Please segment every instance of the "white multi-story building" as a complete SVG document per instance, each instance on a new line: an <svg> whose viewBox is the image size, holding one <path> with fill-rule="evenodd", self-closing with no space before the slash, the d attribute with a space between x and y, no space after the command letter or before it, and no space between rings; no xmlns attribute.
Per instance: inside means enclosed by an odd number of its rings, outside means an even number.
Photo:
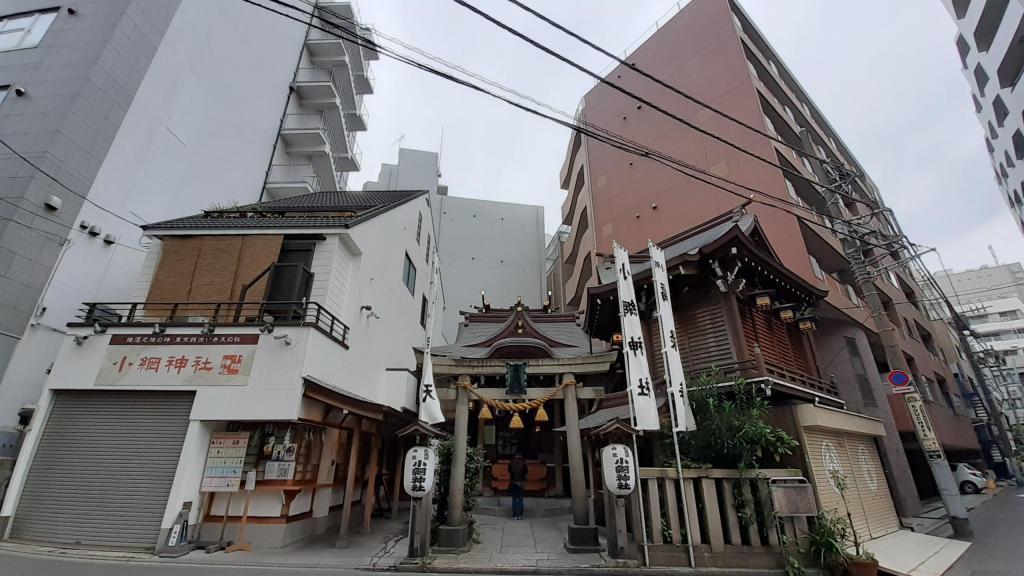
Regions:
<svg viewBox="0 0 1024 576"><path fill-rule="evenodd" d="M1016 88L1024 68L1024 3L1018 0L942 0L959 29L955 41L965 76L971 88L974 109L983 128L987 147L1002 195L1018 228L1024 233L1024 118L1024 97Z"/></svg>
<svg viewBox="0 0 1024 576"><path fill-rule="evenodd" d="M217 539L221 521L227 522L229 539L236 539L242 515L249 515L248 538L258 547L278 547L333 529L343 545L351 526L371 527L373 512L398 506L401 453L397 432L417 420L416 347L424 345L434 250L425 248L430 209L424 191L341 192L313 193L236 208L216 210L146 226L146 235L153 243L128 301L88 303L60 340L55 361L24 442L0 516L0 537L75 546L113 546L162 551L178 542ZM244 474L252 473L255 490L244 499L217 490L237 491ZM224 453L219 442L239 439L238 454ZM187 532L175 532L176 520L188 518ZM391 485L379 491L385 472Z"/></svg>
<svg viewBox="0 0 1024 576"><path fill-rule="evenodd" d="M989 376L994 384L993 393L995 400L1001 403L1002 410L1011 423L1024 422L1024 301L1017 297L1003 298L963 305L958 308L982 342L989 348L996 351L1002 368L989 368Z"/></svg>
<svg viewBox="0 0 1024 576"><path fill-rule="evenodd" d="M190 214L205 208L229 206L317 191L344 190L348 172L360 169L356 134L368 126L363 97L374 90L369 64L378 54L351 42L244 3L197 0L83 0L63 9L43 0L10 0L0 5L0 139L48 173L48 177L0 145L0 181L3 189L0 222L0 487L14 458L20 430L27 422L71 320L82 302L128 300L146 255L147 240L139 224ZM320 2L315 15L364 37L370 37L350 2Z"/></svg>
<svg viewBox="0 0 1024 576"><path fill-rule="evenodd" d="M399 150L399 161L395 164L382 164L377 180L364 183L363 190L409 189L428 190L434 214L433 241L437 246L446 305L439 319L445 342L453 342L463 317L461 313L481 304L481 296L497 307L509 306L521 298L528 306L538 308L544 304L545 269L544 260L544 214L542 206L530 205L448 195L448 186L439 183L440 171L438 153L403 148Z"/></svg>

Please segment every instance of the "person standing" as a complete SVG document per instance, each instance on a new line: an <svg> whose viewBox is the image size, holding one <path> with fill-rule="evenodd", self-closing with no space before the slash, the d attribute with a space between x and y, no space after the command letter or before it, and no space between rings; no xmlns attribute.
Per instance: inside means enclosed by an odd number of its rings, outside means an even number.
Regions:
<svg viewBox="0 0 1024 576"><path fill-rule="evenodd" d="M521 454L516 453L510 463L509 467L510 487L512 499L512 510L514 519L522 519L524 515L524 502L525 484L527 477L527 465Z"/></svg>

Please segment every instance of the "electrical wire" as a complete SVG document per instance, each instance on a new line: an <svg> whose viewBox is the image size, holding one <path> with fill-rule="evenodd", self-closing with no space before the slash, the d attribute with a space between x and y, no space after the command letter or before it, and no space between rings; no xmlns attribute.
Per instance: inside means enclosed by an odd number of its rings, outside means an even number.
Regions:
<svg viewBox="0 0 1024 576"><path fill-rule="evenodd" d="M451 0L454 2L509 33L560 61L640 103L647 106L676 121L743 154L780 170L784 173L807 182L813 186L825 189L831 189L819 183L815 179L805 176L798 171L792 170L774 162L710 131L700 127L676 114L606 78L500 20L488 13L464 0Z"/></svg>
<svg viewBox="0 0 1024 576"><path fill-rule="evenodd" d="M135 227L141 227L141 225L126 218L114 212L91 200L86 196L74 190L16 150L4 140L0 137L0 145L2 145L21 160L65 190L78 197L97 208Z"/></svg>
<svg viewBox="0 0 1024 576"><path fill-rule="evenodd" d="M818 160L823 163L846 169L842 164L826 158L822 158L797 146L792 145L784 140L719 109L704 101L657 77L636 65L603 48L590 40L518 0L506 0L510 3L576 40L653 82L690 101L738 125L784 146L805 157Z"/></svg>
<svg viewBox="0 0 1024 576"><path fill-rule="evenodd" d="M34 217L57 224L64 228L68 228L85 236L92 236L87 233L66 223L32 212L4 197L0 197L0 201L5 202L14 206L19 209L27 212ZM40 233L49 234L59 239L62 244L67 239L55 233L36 227L25 224L19 221L8 218L1 218L4 220L8 220ZM145 253L145 249L138 248L115 241L113 244L132 250Z"/></svg>
<svg viewBox="0 0 1024 576"><path fill-rule="evenodd" d="M603 143L634 155L650 159L691 178L721 190L734 196L786 212L811 225L827 229L836 234L853 238L867 245L887 251L892 248L865 240L862 236L855 236L828 226L775 204L747 196L685 171L683 168L722 180L738 187L768 197L772 202L793 206L831 221L849 223L843 219L819 212L810 207L781 199L754 188L729 180L648 147L640 145L605 129L595 132L585 125L582 127L574 122L564 121L483 88L464 79L456 77L391 50L373 41L358 35L321 16L280 0L266 0L326 23L337 30L331 30L250 0L241 0L244 2L369 49L421 70L500 100L527 113L549 120L575 131L580 132ZM317 10L334 15L345 21L358 25L355 21L318 5ZM856 226L875 234L879 233L865 225Z"/></svg>

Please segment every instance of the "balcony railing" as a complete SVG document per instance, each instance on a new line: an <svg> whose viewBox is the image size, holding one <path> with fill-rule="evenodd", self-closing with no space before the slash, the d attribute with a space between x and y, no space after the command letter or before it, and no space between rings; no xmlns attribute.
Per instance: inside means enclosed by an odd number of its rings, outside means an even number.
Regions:
<svg viewBox="0 0 1024 576"><path fill-rule="evenodd" d="M297 82L334 82L334 76L332 68L324 67L302 67L298 69L295 80Z"/></svg>
<svg viewBox="0 0 1024 576"><path fill-rule="evenodd" d="M694 387L701 378L715 376L724 383L733 381L737 378L753 379L758 378L771 378L797 388L805 390L813 395L822 395L835 399L840 400L839 388L835 382L824 380L765 361L756 354L753 359L717 365L709 368L698 369L687 374L688 387Z"/></svg>
<svg viewBox="0 0 1024 576"><path fill-rule="evenodd" d="M217 326L263 326L269 323L280 326L310 326L348 350L350 328L333 314L318 303L305 301L237 301L233 302L136 302L84 303L69 326L136 327L149 327L157 324L168 327L212 325Z"/></svg>
<svg viewBox="0 0 1024 576"><path fill-rule="evenodd" d="M320 189L320 178L316 173L312 165L306 164L302 165L272 165L268 177L268 183L276 184L289 183L305 183L309 185L314 192Z"/></svg>

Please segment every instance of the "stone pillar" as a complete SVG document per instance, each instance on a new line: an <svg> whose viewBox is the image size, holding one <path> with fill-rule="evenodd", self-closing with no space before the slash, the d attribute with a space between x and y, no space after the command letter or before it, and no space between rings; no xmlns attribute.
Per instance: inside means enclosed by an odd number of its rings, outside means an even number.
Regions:
<svg viewBox="0 0 1024 576"><path fill-rule="evenodd" d="M454 450L451 466L451 477L449 485L447 520L445 525L439 527L438 540L438 547L444 549L465 549L469 544L469 530L463 512L466 457L468 438L469 402L469 392L462 386L467 386L471 383L468 375L461 375L458 380L456 395L456 402L454 432Z"/></svg>
<svg viewBox="0 0 1024 576"><path fill-rule="evenodd" d="M573 522L568 528L568 538L565 545L568 552L591 552L600 550L597 527L589 524L586 493L586 483L584 473L584 464L576 394L576 383L564 387L564 397L566 440L569 467ZM564 374L561 382L574 382L576 378L571 374Z"/></svg>
<svg viewBox="0 0 1024 576"><path fill-rule="evenodd" d="M349 448L349 456L347 464L345 491L343 497L342 513L338 539L336 543L337 548L348 548L352 506L356 484L355 480L358 467L358 461L362 431L362 417L351 414L351 434Z"/></svg>

